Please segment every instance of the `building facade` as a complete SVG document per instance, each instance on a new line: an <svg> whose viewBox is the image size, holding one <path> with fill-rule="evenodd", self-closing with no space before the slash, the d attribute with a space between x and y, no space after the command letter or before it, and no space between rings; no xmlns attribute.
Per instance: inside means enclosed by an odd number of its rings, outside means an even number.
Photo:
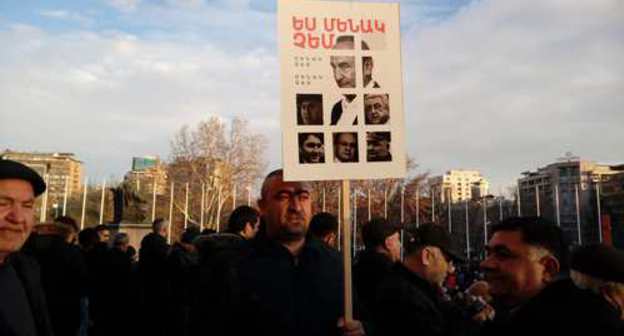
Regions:
<svg viewBox="0 0 624 336"><path fill-rule="evenodd" d="M126 183L132 187L137 192L153 193L154 191L158 195L162 195L166 193L167 174L166 169L157 157L148 156L150 157L134 158L133 157L132 170L127 173L124 178Z"/></svg>
<svg viewBox="0 0 624 336"><path fill-rule="evenodd" d="M489 188L489 182L483 177L479 171L473 170L451 170L442 175L430 178L428 182L432 195L437 202L446 202L450 199L451 203L454 203L482 197L488 194Z"/></svg>
<svg viewBox="0 0 624 336"><path fill-rule="evenodd" d="M74 157L74 153L63 153L59 152L55 153L21 152L6 150L0 154L0 158L16 161L20 162L34 169L46 180L49 204L57 204L61 202L67 192L68 197L80 194L82 188L83 174L83 162Z"/></svg>
<svg viewBox="0 0 624 336"><path fill-rule="evenodd" d="M598 197L602 183L610 179L610 176L621 172L617 167L593 162L569 156L535 171L524 172L522 178L518 179L518 192L521 216L539 216L547 218L560 225L569 241L580 243L595 243L611 233L599 231L599 226L602 220L599 216L599 201Z"/></svg>

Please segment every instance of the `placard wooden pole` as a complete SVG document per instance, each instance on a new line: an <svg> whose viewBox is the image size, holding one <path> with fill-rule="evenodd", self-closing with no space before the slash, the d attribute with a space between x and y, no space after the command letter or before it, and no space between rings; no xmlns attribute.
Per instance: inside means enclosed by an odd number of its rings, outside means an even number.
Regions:
<svg viewBox="0 0 624 336"><path fill-rule="evenodd" d="M349 199L350 191L350 180L342 180L341 205L341 209L342 227L343 234L342 241L344 280L344 318L347 323L353 320L352 304L351 257L351 224L351 219Z"/></svg>

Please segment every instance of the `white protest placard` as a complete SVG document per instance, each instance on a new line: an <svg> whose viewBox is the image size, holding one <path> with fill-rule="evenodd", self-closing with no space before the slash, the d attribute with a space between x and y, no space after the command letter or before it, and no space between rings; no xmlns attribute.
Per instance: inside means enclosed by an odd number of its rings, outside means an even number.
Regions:
<svg viewBox="0 0 624 336"><path fill-rule="evenodd" d="M406 175L406 162L399 20L399 5L370 3L299 0L279 0L278 15L281 81L281 115L284 173L285 180L338 180L384 178L400 178Z"/></svg>

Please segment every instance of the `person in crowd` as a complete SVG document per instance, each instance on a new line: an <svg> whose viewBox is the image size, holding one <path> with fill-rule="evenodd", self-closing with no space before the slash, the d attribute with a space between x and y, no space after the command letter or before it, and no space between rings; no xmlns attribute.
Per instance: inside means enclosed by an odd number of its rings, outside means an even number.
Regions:
<svg viewBox="0 0 624 336"><path fill-rule="evenodd" d="M487 257L481 264L483 270L496 304L496 317L493 322L485 325L484 335L521 335L544 334L577 335L581 334L616 335L619 322L618 317L608 303L592 293L577 288L565 274L568 269L568 248L560 228L546 220L538 217L516 217L507 219L491 228L492 235L486 247Z"/></svg>
<svg viewBox="0 0 624 336"><path fill-rule="evenodd" d="M308 183L283 181L283 173L280 169L270 173L264 181L258 203L265 226L266 234L259 235L251 254L241 262L239 269L240 300L236 304L237 316L245 316L245 322L236 324L230 334L235 335L257 334L278 336L285 335L299 335L303 336L348 334L353 336L365 334L362 323L357 320L344 320L343 315L343 287L342 264L336 251L327 247L317 240L306 238L309 222L312 215L312 189Z"/></svg>
<svg viewBox="0 0 624 336"><path fill-rule="evenodd" d="M259 211L245 205L235 209L229 217L225 233L214 233L207 236L202 235L195 243L198 249L199 257L198 291L191 303L190 334L197 334L204 328L207 315L214 323L210 333L216 335L228 335L230 331L230 325L238 322L231 303L238 300L238 286L237 269L240 261L251 252L251 242L257 235L260 224Z"/></svg>
<svg viewBox="0 0 624 336"><path fill-rule="evenodd" d="M34 231L27 241L22 250L36 259L40 265L42 283L50 313L51 322L56 335L77 335L81 320L81 301L87 294L86 282L87 278L87 270L85 261L80 249L70 243L74 234L73 230L70 226L53 223L46 223L35 226Z"/></svg>
<svg viewBox="0 0 624 336"><path fill-rule="evenodd" d="M77 244L77 237L80 230L79 229L77 223L74 218L73 218L69 216L60 216L56 218L55 217L54 221L56 224L63 225L69 228L70 230L70 235L67 239L69 244Z"/></svg>
<svg viewBox="0 0 624 336"><path fill-rule="evenodd" d="M323 133L298 133L299 147L299 163L325 163Z"/></svg>
<svg viewBox="0 0 624 336"><path fill-rule="evenodd" d="M442 297L445 278L454 271L453 261L461 260L460 256L452 248L451 239L448 233L443 227L433 224L424 224L409 234L405 242L405 254L403 262L395 264L394 271L382 281L377 290L373 310L376 328L389 335L399 334L404 330L412 330L419 335L458 335L469 334L469 330L475 330L477 325L471 326L471 320Z"/></svg>
<svg viewBox="0 0 624 336"><path fill-rule="evenodd" d="M230 216L226 232L238 235L247 240L253 239L258 232L260 223L259 215L258 211L248 206L244 205L235 209Z"/></svg>
<svg viewBox="0 0 624 336"><path fill-rule="evenodd" d="M389 111L389 94L366 94L364 97L364 101L365 123L369 125L379 125L386 124L388 121L390 116Z"/></svg>
<svg viewBox="0 0 624 336"><path fill-rule="evenodd" d="M148 234L142 239L139 251L138 273L141 291L140 297L141 315L140 320L142 324L143 332L150 335L162 335L166 334L166 329L153 321L166 321L168 311L167 306L170 295L166 259L169 252L169 247L166 237L167 233L168 221L157 217L152 224L152 232Z"/></svg>
<svg viewBox="0 0 624 336"><path fill-rule="evenodd" d="M107 225L103 224L102 224L95 226L95 229L98 235L99 239L99 241L108 245L110 243L111 235L110 229Z"/></svg>
<svg viewBox="0 0 624 336"><path fill-rule="evenodd" d="M370 311L374 303L375 294L378 286L383 279L391 273L395 263L400 261L402 247L400 237L400 228L392 224L387 220L383 218L373 218L371 221L362 227L362 236L365 248L356 258L353 269L353 278L354 286L358 296L365 308Z"/></svg>
<svg viewBox="0 0 624 336"><path fill-rule="evenodd" d="M332 214L325 212L320 212L313 216L310 223L309 234L313 237L323 242L333 249L337 249L337 238L338 222L336 217Z"/></svg>
<svg viewBox="0 0 624 336"><path fill-rule="evenodd" d="M102 304L106 307L102 313L98 329L99 335L136 335L140 328L136 323L136 316L138 296L137 291L138 285L135 266L128 252L131 246L128 234L123 232L118 232L112 236L112 248L109 249L104 267L105 271L104 274L106 285L100 290L107 294L102 299ZM122 329L118 326L124 326Z"/></svg>
<svg viewBox="0 0 624 336"><path fill-rule="evenodd" d="M45 191L46 185L42 178L32 169L20 163L9 160L0 160L0 335L29 336L33 335L40 336L53 335L53 331L44 292L42 288L39 266L33 258L25 255L19 251L31 233L34 225L35 199Z"/></svg>
<svg viewBox="0 0 624 336"><path fill-rule="evenodd" d="M194 292L194 286L198 262L197 251L193 242L201 234L198 225L189 225L185 231L181 235L180 241L174 244L167 258L167 264L170 282L171 294L171 299L169 305L169 334L174 335L189 335L189 327L191 303Z"/></svg>
<svg viewBox="0 0 624 336"><path fill-rule="evenodd" d="M592 244L578 247L572 252L571 261L571 278L577 287L589 290L602 297L610 303L619 316L620 320L624 321L624 252L613 247L602 244Z"/></svg>
<svg viewBox="0 0 624 336"><path fill-rule="evenodd" d="M344 93L340 100L337 101L332 108L331 115L331 125L357 125L357 119L358 111L362 108L361 97L359 100L356 94L350 93ZM330 57L330 62L337 87L341 89L351 89L356 87L356 77L355 56L349 55L336 55ZM343 35L338 36L333 48L337 50L350 50L354 49L354 40L353 36Z"/></svg>
<svg viewBox="0 0 624 336"><path fill-rule="evenodd" d="M342 163L349 162L358 162L358 150L357 133L347 132L341 132L339 133L334 133L333 137L334 143L334 161Z"/></svg>

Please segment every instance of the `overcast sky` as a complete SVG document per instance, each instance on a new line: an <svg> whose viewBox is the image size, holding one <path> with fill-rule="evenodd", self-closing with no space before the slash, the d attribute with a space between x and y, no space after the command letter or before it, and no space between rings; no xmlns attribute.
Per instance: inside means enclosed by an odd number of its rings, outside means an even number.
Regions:
<svg viewBox="0 0 624 336"><path fill-rule="evenodd" d="M0 122L0 149L73 152L85 163L86 174L92 178L121 177L130 167L132 156L157 155L168 159L169 141L175 131L185 124L193 124L214 114L229 119L237 115L250 119L253 129L269 137L269 169L281 166L279 127L279 92L275 2L271 0L143 0L77 1L0 1ZM515 182L521 172L551 163L566 152L602 163L624 163L624 2L620 0L573 1L569 0L401 0L402 50L408 154L419 163L418 171L439 174L450 169L478 169L491 181L494 194Z"/></svg>

